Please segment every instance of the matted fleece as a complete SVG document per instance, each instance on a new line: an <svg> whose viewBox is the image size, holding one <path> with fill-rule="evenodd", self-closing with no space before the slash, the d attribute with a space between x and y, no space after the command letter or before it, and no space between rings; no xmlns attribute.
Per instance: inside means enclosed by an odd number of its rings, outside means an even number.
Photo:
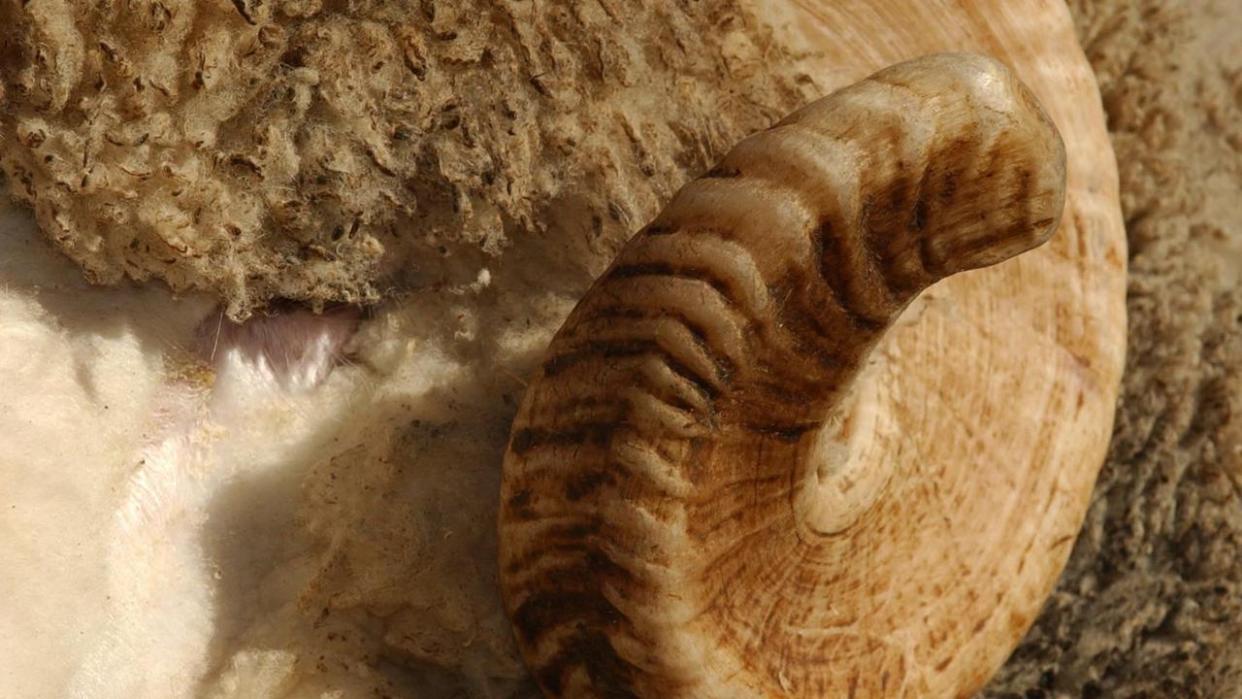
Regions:
<svg viewBox="0 0 1242 699"><path fill-rule="evenodd" d="M138 2L47 2L0 4L0 71L5 77L1 139L0 164L17 197L31 206L45 234L96 282L158 279L177 291L207 291L225 298L227 315L239 321L274 300L371 303L435 281L449 255L458 272L472 277L519 235L545 231L578 214L591 239L607 240L639 224L638 219L727 146L804 101L778 48L735 3L409 1L223 0Z"/></svg>
<svg viewBox="0 0 1242 699"><path fill-rule="evenodd" d="M48 43L25 85L5 85L11 115L53 108L65 121L4 135L34 140L1 156L12 190L35 208L0 210L0 597L0 696L162 697L535 697L517 658L496 590L494 523L499 459L517 399L552 330L628 233L724 147L819 92L805 75L773 73L780 49L732 3L625 3L632 15L608 17L621 3L519 2L418 3L430 31L350 34L321 15L383 16L391 2L193 2L90 3L38 2ZM1242 601L1242 342L1237 277L1241 264L1242 55L1230 28L1242 22L1237 4L1221 0L1174 11L1155 1L1077 0L1070 6L1099 79L1119 160L1131 255L1129 359L1113 447L1065 577L1027 638L984 695L990 697L1240 697ZM284 93L232 93L231 115L188 107L222 78L201 25L167 9L194 7L238 28L241 74L276 78ZM660 25L674 50L642 53L623 41L591 44L582 39L616 23ZM116 148L139 159L97 171L98 180L57 182L65 154L90 157ZM205 238L165 240L168 221L211 222L226 205L254 214L237 233L219 225ZM374 46L373 84L334 79L334 46ZM177 299L155 284L95 288L34 228L36 216L55 245L101 280L156 278L183 292ZM295 310L233 326L269 298L322 304L328 320ZM202 144L162 136L159 112L205 120ZM148 64L126 63L138 31L159 28L166 49ZM263 128L270 118L302 125L299 161ZM418 97L371 89L396 70L430 83ZM299 90L317 80L336 111L299 113ZM165 165L193 180L194 192L182 195L142 174ZM416 240L392 236L421 214L455 209L460 216L425 221ZM160 78L185 57L204 66L180 84ZM397 299L363 314L333 303L383 296ZM483 72L520 66L482 100ZM522 134L523 149L498 151L494 137L508 127ZM259 222L273 215L288 223L279 235L263 238ZM594 122L575 131L566 115L585 106ZM489 107L477 110L446 98L456 90ZM28 49L8 44L1 58L10 68ZM95 110L63 111L71 99L94 99ZM280 275L291 254L309 275ZM139 126L97 120L114 108ZM358 112L378 108L383 120L360 124ZM486 17L487 42L471 28ZM722 74L739 90L717 91ZM26 34L7 24L6 42ZM436 264L404 264L431 253ZM504 31L520 23L536 36Z"/></svg>

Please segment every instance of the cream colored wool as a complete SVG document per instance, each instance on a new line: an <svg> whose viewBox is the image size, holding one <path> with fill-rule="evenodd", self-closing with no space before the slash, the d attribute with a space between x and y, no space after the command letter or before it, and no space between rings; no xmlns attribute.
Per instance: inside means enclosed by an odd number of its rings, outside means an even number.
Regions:
<svg viewBox="0 0 1242 699"><path fill-rule="evenodd" d="M355 320L347 314L330 323L290 316L258 322L256 333L219 333L221 315L205 297L171 300L163 290L99 290L84 285L77 270L42 244L27 213L6 209L0 221L0 377L0 479L6 484L0 514L0 658L0 695L25 697L356 696L494 696L521 681L489 572L475 568L490 542L495 470L489 451L498 452L497 416L477 407L485 399L453 337L426 332L418 342L406 341L422 312L382 314L351 340ZM501 359L512 362L547 339L515 337ZM461 437L432 448L427 437L447 431ZM272 339L299 337L297 348ZM460 300L442 310L457 316Z"/></svg>
<svg viewBox="0 0 1242 699"><path fill-rule="evenodd" d="M32 203L43 234L98 281L156 277L188 295L178 301L160 287L99 289L43 242L28 213L6 208L0 231L0 435L0 475L8 496L0 510L1 696L108 697L502 697L529 693L496 592L494 519L500 456L523 377L586 284L638 222L728 145L818 92L782 79L767 34L730 4L459 2L460 15L430 3L264 4L251 25L225 2L97 4L37 1L5 6L8 93L3 160L14 194ZM344 311L339 323L257 313L242 330L229 324L274 296L316 301L375 299L387 272L400 297L356 322ZM412 10L410 55L395 50L399 33L363 20ZM365 148L376 142L391 149L393 176L381 171ZM497 29L522 19L523 33L492 32L477 20L487 16ZM640 27L651 42L629 44L618 29ZM295 149L272 140L276 123L295 136ZM315 94L304 113L283 89ZM382 242L385 261L370 258L369 237ZM314 244L332 249L335 261L309 250ZM283 254L310 261L283 269ZM362 112L381 115L381 124L359 122ZM159 178L131 175L168 166ZM306 204L281 210L289 195ZM204 54L209 38L223 53Z"/></svg>
<svg viewBox="0 0 1242 699"><path fill-rule="evenodd" d="M508 643L489 568L498 462L523 375L609 250L583 235L578 249L532 235L496 260L454 255L440 294L413 284L405 303L380 308L348 342L336 330L308 326L313 351L290 363L280 344L256 353L254 335L215 334L222 317L210 298L191 294L178 301L159 288L95 288L44 242L28 212L5 209L0 219L0 597L0 697L533 697ZM1115 121L1127 193L1128 214L1149 244L1135 259L1131 368L1114 456L1066 581L1031 636L990 691L991 696L1236 696L1237 581L1215 585L1237 539L1237 411L1229 407L1239 368L1234 282L1213 272L1238 238L1234 190L1212 189L1199 199L1194 179L1178 175L1187 138L1198 144L1192 166L1228 174L1238 146L1204 117L1236 108L1236 83L1215 69L1202 81L1142 61L1128 80L1156 89L1177 79L1191 95L1201 81L1214 96L1162 127L1155 118L1150 146L1130 121ZM1150 42L1137 6L1115 21L1102 10L1084 39L1097 38L1093 57L1106 91L1137 48ZM1135 219L1161 188L1142 185L1142 163L1183 183L1158 216ZM585 205L551 209L589 231ZM1143 93L1119 91L1109 108L1115 116ZM1191 27L1223 23L1191 13ZM1160 61L1174 61L1175 51L1160 43ZM1176 22L1151 25L1195 34ZM648 120L670 104L643 110ZM618 235L629 225L603 222Z"/></svg>

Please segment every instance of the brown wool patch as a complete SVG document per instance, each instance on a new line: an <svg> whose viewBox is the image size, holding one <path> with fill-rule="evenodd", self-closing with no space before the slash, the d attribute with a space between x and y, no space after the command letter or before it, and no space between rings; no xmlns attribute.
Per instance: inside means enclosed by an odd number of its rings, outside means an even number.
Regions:
<svg viewBox="0 0 1242 699"><path fill-rule="evenodd" d="M675 3L636 0L589 3L549 0L539 2L247 0L70 2L5 4L0 12L5 29L0 57L6 106L0 126L1 162L13 195L32 206L46 236L99 284L159 278L176 291L206 291L222 298L232 319L242 319L274 298L294 299L318 307L327 302L372 303L404 289L473 278L517 237L540 235L550 227L569 227L585 246L613 247L647 219L687 178L704 170L727 146L806 100L781 50L735 2Z"/></svg>

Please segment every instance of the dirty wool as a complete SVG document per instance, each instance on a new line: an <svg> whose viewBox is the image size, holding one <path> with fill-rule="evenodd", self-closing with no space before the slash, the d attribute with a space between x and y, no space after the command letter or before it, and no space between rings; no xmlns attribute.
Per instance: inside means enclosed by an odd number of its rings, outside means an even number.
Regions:
<svg viewBox="0 0 1242 699"><path fill-rule="evenodd" d="M628 234L730 144L819 93L811 78L792 72L767 33L733 3L212 1L193 3L150 2L4 4L2 167L19 205L0 210L0 525L0 696L153 697L533 697L500 608L494 559L499 459L524 381L556 326ZM1234 697L1242 681L1242 568L1241 302L1239 295L1242 61L1224 0L1177 10L1149 0L1071 3L1082 41L1098 74L1119 162L1131 252L1129 364L1111 453L1066 575L1027 638L984 696ZM620 26L661 37L649 50L626 40ZM364 312L338 303L394 299ZM309 302L327 315L287 308L285 300ZM423 13L404 25L393 13Z"/></svg>
<svg viewBox="0 0 1242 699"><path fill-rule="evenodd" d="M1098 77L1117 158L1130 253L1128 359L1111 450L1096 487L1093 504L1060 585L1025 640L984 695L988 697L1239 697L1242 689L1242 530L1242 301L1237 287L1242 267L1242 205L1236 191L1242 179L1242 49L1236 29L1242 25L1242 6L1227 1L1175 4L1144 0L1080 1L1070 3L1080 38Z"/></svg>
<svg viewBox="0 0 1242 699"><path fill-rule="evenodd" d="M273 299L295 299L319 307L334 301L370 303L455 273L472 276L515 240L561 226L581 227L582 237L601 246L641 222L642 215L724 147L799 103L792 82L764 64L780 54L733 3L404 1L226 0L182 2L144 1L5 3L0 12L5 119L0 120L0 164L16 197L31 206L46 236L97 282L157 279L178 291L207 291L225 298L227 316L240 320Z"/></svg>
<svg viewBox="0 0 1242 699"><path fill-rule="evenodd" d="M494 550L499 462L524 381L555 328L635 227L732 144L823 91L797 74L767 32L734 2L212 2L41 2L3 5L5 100L0 161L18 205L0 211L0 457L0 597L0 696L152 697L507 697L531 694L500 605ZM389 302L360 311L354 303L384 296Z"/></svg>

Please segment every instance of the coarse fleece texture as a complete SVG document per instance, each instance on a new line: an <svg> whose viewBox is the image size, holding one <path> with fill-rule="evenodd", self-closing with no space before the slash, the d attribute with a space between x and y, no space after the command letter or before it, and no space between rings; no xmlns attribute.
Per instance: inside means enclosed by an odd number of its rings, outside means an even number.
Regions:
<svg viewBox="0 0 1242 699"><path fill-rule="evenodd" d="M402 303L380 308L346 342L339 324L317 325L299 348L265 344L266 331L235 332L208 296L189 294L177 301L159 288L90 288L77 268L46 249L27 212L0 211L0 481L0 694L7 696L170 697L535 697L513 652L495 593L493 536L498 455L524 374L610 250L592 237L591 209L567 199L541 213L582 231L571 246L536 234L515 239L485 275L464 254L447 257L441 289L411 283ZM1242 501L1239 497L1239 309L1234 262L1242 245L1242 213L1237 209L1239 61L1223 0L1172 13L1155 2L1073 2L1081 35L1100 77L1119 158L1132 255L1130 360L1113 449L1088 522L1060 588L1022 646L986 693L990 697L1238 697L1242 625ZM651 121L677 106L660 99L634 115ZM742 54L763 53L761 38L735 42ZM636 223L616 224L602 220L611 242ZM663 176L666 151L645 150ZM642 170L635 152L625 172ZM29 8L66 6L33 0ZM226 10L203 1L200 12Z"/></svg>
<svg viewBox="0 0 1242 699"><path fill-rule="evenodd" d="M135 1L35 0L0 4L0 58L5 106L0 123L0 166L13 182L12 193L33 207L43 232L95 282L160 279L175 291L204 290L225 300L230 318L243 319L272 300L369 303L409 289L445 283L445 276L471 279L517 235L537 235L559 225L580 226L589 242L623 238L656 203L668 199L684 172L701 170L726 146L804 101L770 37L733 2L605 2L533 1L297 0L139 0Z"/></svg>
<svg viewBox="0 0 1242 699"><path fill-rule="evenodd" d="M732 3L457 2L431 4L329 3L301 20L288 15L294 3L241 4L254 26L229 3L32 3L5 5L6 139L33 122L47 135L2 149L11 190L34 205L34 219L14 206L0 212L0 435L0 532L0 696L150 697L531 697L499 600L494 529L500 457L523 379L574 302L638 223L731 144L823 91L785 71L769 36ZM362 251L364 235L383 241L402 292L360 318L328 304L328 321L288 309L233 324L270 296L326 302L332 298L357 268L308 255L306 271L279 269L281 254L331 240L334 225L281 238L262 221L298 191L306 195L308 221L349 222L358 210L372 217L335 244ZM413 94L349 80L408 68L404 54L379 67L363 59L400 29L369 21L400 10L424 45L426 73L403 76ZM371 123L353 118L365 111L411 129L392 142L396 178L377 169L364 151ZM302 123L293 103L245 91L251 79L299 90L309 69L320 75ZM169 215L214 223L174 243L202 245L202 258L172 253L161 263ZM90 286L77 266L42 243L40 233L101 279L157 277L186 292L172 297L159 285ZM266 188L236 154L300 187ZM295 133L296 159L283 161L289 150L264 134L277 123ZM211 27L221 28L222 58L201 48ZM259 47L261 37L306 47L302 53ZM417 239L404 248L382 233L388 225ZM223 224L249 221L238 246ZM180 25L158 8L196 16ZM25 51L35 52L26 72L14 71ZM161 176L132 176L168 164ZM341 137L336 150L316 145Z"/></svg>
<svg viewBox="0 0 1242 699"><path fill-rule="evenodd" d="M1242 473L1242 294L1237 287L1242 261L1242 53L1242 4L1227 0L1182 4L1150 0L1078 0L1070 3L1080 38L1099 80L1118 162L1130 252L1128 360L1111 451L1098 481L1092 507L1060 585L1025 640L983 696L995 699L1059 697L1172 697L1226 699L1242 697Z"/></svg>

